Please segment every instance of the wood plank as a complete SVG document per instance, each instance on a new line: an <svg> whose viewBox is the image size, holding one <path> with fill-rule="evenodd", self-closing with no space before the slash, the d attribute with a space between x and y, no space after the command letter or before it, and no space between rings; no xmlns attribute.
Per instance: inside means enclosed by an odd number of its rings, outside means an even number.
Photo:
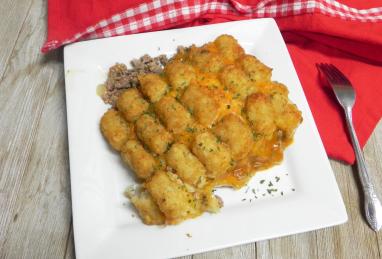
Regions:
<svg viewBox="0 0 382 259"><path fill-rule="evenodd" d="M0 82L2 77L8 63L9 58L14 48L16 40L19 36L20 31L31 6L32 0L1 0L0 11L1 23L0 30Z"/></svg>
<svg viewBox="0 0 382 259"><path fill-rule="evenodd" d="M73 230L73 226L71 222L70 227L70 232L67 241L66 250L65 254L64 259L70 259L75 258L75 250L74 241Z"/></svg>
<svg viewBox="0 0 382 259"><path fill-rule="evenodd" d="M229 258L242 259L251 258L255 258L256 256L256 247L255 243L251 243L251 244L242 245L214 251L199 254L193 255L192 259L210 259Z"/></svg>
<svg viewBox="0 0 382 259"><path fill-rule="evenodd" d="M44 40L46 15L46 1L35 1L33 4L23 26L10 59L8 67L0 84L0 113L8 115L0 117L0 154L0 230L0 258L59 258L64 256L69 232L71 210L70 209L70 191L68 169L65 104L64 99L62 55L58 52L45 56L40 53L39 49Z"/></svg>
<svg viewBox="0 0 382 259"><path fill-rule="evenodd" d="M349 179L353 177L351 168L340 163L335 161L331 161L332 168L335 173L336 179L344 201L349 217L348 222L342 225L331 228L327 228L316 232L317 236L317 242L319 258L331 258L336 255L339 258L345 258L343 257L353 253L350 245L351 241L350 236L351 238L352 226L352 220L349 214L349 207L353 201L350 196L348 183Z"/></svg>
<svg viewBox="0 0 382 259"><path fill-rule="evenodd" d="M29 257L32 253L34 258L61 258L65 253L70 229L71 213L70 188L66 134L66 124L66 117L63 107L65 107L62 75L58 73L54 83L54 88L50 89L45 107L37 131L37 136L33 143L28 164L22 179L21 185L17 193L17 199L13 207L13 219L9 222L6 238L2 248L6 253L6 258Z"/></svg>
<svg viewBox="0 0 382 259"><path fill-rule="evenodd" d="M319 258L380 258L380 254L376 238L376 234L370 229L364 219L364 215L362 199L358 177L358 170L354 167L346 166L338 162L333 161L331 164L335 172L336 178L340 188L347 210L349 219L347 223L340 226L317 231L317 241ZM381 159L380 155L377 154L373 148L377 140L378 136L382 136L379 131L375 131L364 149L364 153L369 165L373 165L370 162L374 159ZM381 183L381 178L377 181L376 175L372 175L376 182ZM378 189L382 188L381 184L378 184ZM379 129L382 125L380 123Z"/></svg>
<svg viewBox="0 0 382 259"><path fill-rule="evenodd" d="M375 187L377 191L378 196L382 202L382 120L381 120L375 130L374 133L366 145L364 150L365 154L365 158L370 170ZM382 252L382 231L380 231L376 234L379 251L380 259Z"/></svg>
<svg viewBox="0 0 382 259"><path fill-rule="evenodd" d="M318 258L317 255L316 237L315 232L310 232L279 238L273 239L268 241L258 242L257 247L258 252L257 254L257 258L283 258L287 259L292 258L311 258L309 259Z"/></svg>

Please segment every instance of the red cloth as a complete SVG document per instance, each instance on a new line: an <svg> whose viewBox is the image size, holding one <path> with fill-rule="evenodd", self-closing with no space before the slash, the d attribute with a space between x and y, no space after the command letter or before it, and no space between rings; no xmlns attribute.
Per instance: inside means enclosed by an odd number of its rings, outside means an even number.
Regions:
<svg viewBox="0 0 382 259"><path fill-rule="evenodd" d="M379 85L382 81L382 0L369 1L343 0L341 3L323 0L314 0L314 7L308 4L313 2L268 0L263 1L243 0L185 0L174 3L169 0L158 0L154 1L142 0L125 1L121 0L108 1L96 0L90 1L62 0L48 0L48 37L42 51L46 51L77 40L131 33L230 21L258 17L274 17L281 30L306 95L326 150L330 157L350 163L354 163L354 153L347 133L342 110L336 101L332 91L319 80L315 63L322 62L334 64L349 78L356 90L357 96L353 114L355 127L361 146L365 144L382 115L382 89ZM155 20L160 12L165 13L163 20ZM174 10L174 16L167 10ZM145 19L150 21L148 26L144 21ZM206 8L197 9L198 5ZM138 25L133 25L136 20Z"/></svg>

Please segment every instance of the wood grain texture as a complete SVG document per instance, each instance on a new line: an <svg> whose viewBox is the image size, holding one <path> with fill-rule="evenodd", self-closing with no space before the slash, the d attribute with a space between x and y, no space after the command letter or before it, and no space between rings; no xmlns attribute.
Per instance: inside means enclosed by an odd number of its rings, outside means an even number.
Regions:
<svg viewBox="0 0 382 259"><path fill-rule="evenodd" d="M44 56L38 51L45 37L46 0L3 0L0 9L3 24L0 29L0 115L0 258L75 258L71 213L70 186L65 105L62 55L60 50ZM347 209L349 220L346 224L311 232L223 249L211 252L182 257L182 259L225 258L360 258L381 258L382 234L371 231L364 220L362 198L356 169L331 160L331 162L339 187ZM364 149L365 156L378 192L382 196L382 124L381 121Z"/></svg>
<svg viewBox="0 0 382 259"><path fill-rule="evenodd" d="M250 244L242 245L240 246L236 246L224 249L209 252L198 254L192 256L193 259L212 259L229 258L242 259L251 258L255 258L256 256L256 246L255 242Z"/></svg>
<svg viewBox="0 0 382 259"><path fill-rule="evenodd" d="M71 211L66 132L66 119L63 86L63 73L62 58L58 51L45 57L40 53L39 49L45 37L46 1L39 1L35 0L32 4L29 12L26 17L10 57L2 80L0 84L0 110L2 115L0 119L0 186L0 258L61 258L65 252L70 226Z"/></svg>
<svg viewBox="0 0 382 259"><path fill-rule="evenodd" d="M9 0L1 0L0 11L1 22L0 31L0 44L1 48L0 55L0 77L1 79L8 63L9 58L15 47L15 43L18 38L28 12L31 6L32 1L30 0L21 1Z"/></svg>
<svg viewBox="0 0 382 259"><path fill-rule="evenodd" d="M374 182L375 187L380 198L382 198L382 119L373 134L369 140L364 150L365 156L366 161L369 166ZM379 255L381 258L382 246L382 231L377 232L377 242L379 250Z"/></svg>
<svg viewBox="0 0 382 259"><path fill-rule="evenodd" d="M70 227L70 232L67 239L67 244L66 251L64 257L64 259L68 259L75 258L75 248L74 241L73 230L73 226L71 222Z"/></svg>

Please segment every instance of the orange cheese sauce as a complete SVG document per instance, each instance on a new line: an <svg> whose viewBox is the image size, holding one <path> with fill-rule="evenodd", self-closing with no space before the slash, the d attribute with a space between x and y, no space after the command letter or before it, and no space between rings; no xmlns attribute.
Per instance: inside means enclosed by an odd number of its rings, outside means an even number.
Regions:
<svg viewBox="0 0 382 259"><path fill-rule="evenodd" d="M270 139L264 139L261 137L255 139L256 144L246 158L239 161L235 161L235 165L227 172L219 178L211 180L205 188L209 189L220 186L228 186L239 189L245 185L257 171L264 170L280 163L283 159L283 152L285 148L293 142L293 136L282 137L278 137L276 131ZM218 114L216 121L220 121L223 117L229 114L235 114L243 120L250 124L247 119L245 112L245 100L237 98L221 81L221 76L224 71L214 72L206 71L195 62L195 56L206 51L212 55L212 59L217 56L221 57L222 64L225 66L231 65L240 67L239 61L233 62L222 56L215 43L209 43L199 48L192 46L188 51L179 53L172 59L192 65L196 72L196 79L199 86L208 89L212 95L220 105ZM192 135L180 136L181 142L190 144L193 140ZM266 82L251 82L255 88L268 83ZM271 94L272 88L262 90L267 94ZM169 94L175 96L179 93L173 89ZM214 127L203 127L199 125L202 130L210 130Z"/></svg>

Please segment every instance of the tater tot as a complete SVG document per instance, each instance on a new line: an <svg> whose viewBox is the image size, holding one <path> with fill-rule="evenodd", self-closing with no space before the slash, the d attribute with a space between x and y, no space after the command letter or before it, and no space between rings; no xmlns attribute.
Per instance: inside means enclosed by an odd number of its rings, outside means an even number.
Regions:
<svg viewBox="0 0 382 259"><path fill-rule="evenodd" d="M151 151L158 154L162 154L168 149L170 145L173 141L173 137L160 123L151 116L147 114L143 114L136 122L136 132L138 137L142 142L148 146Z"/></svg>
<svg viewBox="0 0 382 259"><path fill-rule="evenodd" d="M233 62L238 58L244 54L244 51L235 38L229 35L222 35L217 38L216 38L214 42L215 44L218 48L221 54L227 61L232 62Z"/></svg>
<svg viewBox="0 0 382 259"><path fill-rule="evenodd" d="M244 70L248 75L250 79L257 83L266 82L271 80L272 70L272 69L268 67L258 60L258 59L251 55L244 55L240 60L240 64L241 64Z"/></svg>
<svg viewBox="0 0 382 259"><path fill-rule="evenodd" d="M117 107L119 111L123 114L125 119L130 122L132 122L138 119L143 113L147 111L149 107L149 103L143 99L139 91L135 88L130 88L122 93L120 97L118 98L117 103Z"/></svg>
<svg viewBox="0 0 382 259"><path fill-rule="evenodd" d="M232 65L225 67L221 74L221 79L223 83L233 94L233 98L236 99L244 99L250 94L256 91L256 88L254 84L252 84L247 76L242 70L237 67L233 65Z"/></svg>
<svg viewBox="0 0 382 259"><path fill-rule="evenodd" d="M182 96L181 101L190 111L194 116L198 122L204 126L209 127L214 123L215 123L219 115L219 103L215 100L213 96L208 90L195 84L191 84L186 90Z"/></svg>
<svg viewBox="0 0 382 259"><path fill-rule="evenodd" d="M251 95L247 98L246 107L247 116L250 123L256 134L260 134L268 137L271 136L276 129L276 126L274 120L275 117L272 102L270 96L265 94L260 93L256 93Z"/></svg>
<svg viewBox="0 0 382 259"><path fill-rule="evenodd" d="M208 132L204 132L196 136L192 149L192 151L205 166L208 171L208 177L215 178L224 174L231 166L232 161L231 154L229 148L220 142L219 139L212 134Z"/></svg>
<svg viewBox="0 0 382 259"><path fill-rule="evenodd" d="M294 104L288 104L285 108L285 109L281 116L277 116L276 120L276 124L279 129L283 130L285 135L289 138L289 137L293 136L294 132L298 125L302 122L302 118L301 111L298 110L296 105Z"/></svg>
<svg viewBox="0 0 382 259"><path fill-rule="evenodd" d="M274 82L270 81L260 85L262 86L258 88L260 93L261 92L269 95L280 94L286 97L287 97L289 92L286 86L278 82L272 81Z"/></svg>
<svg viewBox="0 0 382 259"><path fill-rule="evenodd" d="M109 109L103 116L101 120L100 127L102 133L109 143L115 150L120 151L122 146L126 143L127 140L134 139L136 138L133 125L127 122L123 117L117 110L113 109Z"/></svg>
<svg viewBox="0 0 382 259"><path fill-rule="evenodd" d="M156 171L152 178L147 181L145 185L147 189L157 204L160 209L165 215L167 224L176 224L188 218L192 218L197 216L201 214L201 210L197 208L196 204L197 202L194 197L191 193L187 191L183 183L174 175L170 173L162 171Z"/></svg>
<svg viewBox="0 0 382 259"><path fill-rule="evenodd" d="M208 46L203 46L199 48L193 47L191 47L190 52L190 58L197 68L204 72L208 72L213 73L219 72L225 65L224 61L220 53L213 49Z"/></svg>
<svg viewBox="0 0 382 259"><path fill-rule="evenodd" d="M203 165L189 150L186 145L175 143L166 154L166 158L167 164L171 167L176 170L176 174L186 183L196 186L200 187L204 185L205 181L206 170Z"/></svg>
<svg viewBox="0 0 382 259"><path fill-rule="evenodd" d="M193 123L192 117L188 111L174 98L169 96L164 96L160 101L155 104L154 108L159 117L165 125L168 130L176 134L186 131L187 127L191 127Z"/></svg>
<svg viewBox="0 0 382 259"><path fill-rule="evenodd" d="M162 213L157 205L152 198L150 194L146 191L142 191L141 193L137 194L128 194L129 199L137 210L144 223L148 225L161 225L165 223L165 217L163 213Z"/></svg>
<svg viewBox="0 0 382 259"><path fill-rule="evenodd" d="M218 123L214 129L214 132L219 139L228 144L232 152L232 156L236 159L241 159L245 157L250 151L253 145L253 135L248 125L241 119L237 116L233 114L228 114Z"/></svg>
<svg viewBox="0 0 382 259"><path fill-rule="evenodd" d="M145 97L146 96L152 103L159 101L164 95L165 95L168 90L168 86L164 79L158 75L156 74L145 74L140 76L139 75L140 89Z"/></svg>
<svg viewBox="0 0 382 259"><path fill-rule="evenodd" d="M146 151L139 141L135 140L128 140L122 148L121 153L122 160L128 164L133 170L137 176L137 177L142 179L146 179L152 175L158 166L158 162L155 159L150 153Z"/></svg>
<svg viewBox="0 0 382 259"><path fill-rule="evenodd" d="M196 79L195 69L190 65L188 64L183 63L179 61L173 61L166 65L165 70L165 72L169 80L171 87L176 90L182 90L186 88L191 82L191 81Z"/></svg>
<svg viewBox="0 0 382 259"><path fill-rule="evenodd" d="M273 108L275 112L275 122L277 127L282 130L287 138L293 135L294 131L297 127L302 121L301 111L298 110L295 104L291 104L286 94L274 93L273 95L272 102Z"/></svg>

